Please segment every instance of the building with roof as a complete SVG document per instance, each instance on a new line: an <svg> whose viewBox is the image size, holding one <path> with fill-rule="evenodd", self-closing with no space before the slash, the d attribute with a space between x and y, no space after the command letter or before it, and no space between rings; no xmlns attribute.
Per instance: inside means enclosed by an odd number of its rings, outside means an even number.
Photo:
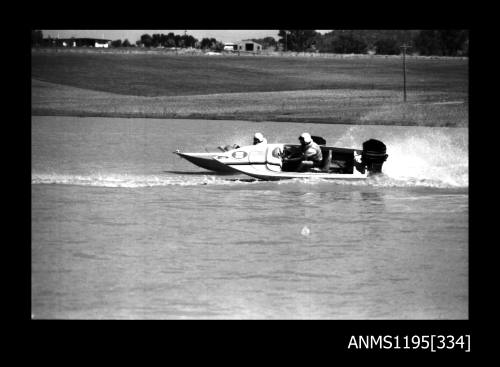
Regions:
<svg viewBox="0 0 500 367"><path fill-rule="evenodd" d="M236 43L236 51L258 53L262 51L262 45L250 40L243 40L241 41Z"/></svg>

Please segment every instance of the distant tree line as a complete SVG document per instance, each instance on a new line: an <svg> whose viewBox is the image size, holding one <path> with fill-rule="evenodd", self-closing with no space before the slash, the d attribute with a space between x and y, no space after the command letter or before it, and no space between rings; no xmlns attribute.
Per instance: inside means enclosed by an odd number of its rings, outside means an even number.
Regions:
<svg viewBox="0 0 500 367"><path fill-rule="evenodd" d="M119 39L111 42L111 47L133 47L133 46L129 41L128 39L125 39L123 42Z"/></svg>
<svg viewBox="0 0 500 367"><path fill-rule="evenodd" d="M144 34L132 45L128 39L123 40L119 39L110 42L110 46L115 48L124 47L138 47L155 48L159 47L172 48L200 48L205 50L222 51L224 47L224 44L214 38L204 38L200 41L191 35L185 34L181 35L171 32L167 34ZM41 46L48 47L58 47L63 46L63 39L43 38L42 30L32 30L32 38L31 43L32 47L37 47Z"/></svg>
<svg viewBox="0 0 500 367"><path fill-rule="evenodd" d="M467 30L425 30L420 32L418 36L414 40L414 47L418 50L420 54L427 55L442 55L446 56L467 55L468 57L469 47L469 35Z"/></svg>
<svg viewBox="0 0 500 367"><path fill-rule="evenodd" d="M41 30L32 30L31 33L32 37L32 41L31 43L32 47L61 47L73 45L73 41L79 39L74 37L68 39L64 38L52 38L49 36L45 39ZM133 47L136 45L132 45L128 39L123 40L125 41L115 40L110 43L111 47ZM92 40L94 38L83 38L88 40Z"/></svg>
<svg viewBox="0 0 500 367"><path fill-rule="evenodd" d="M187 34L181 35L175 34L171 32L166 35L164 34L155 34L151 35L147 34L143 34L137 42L136 40L136 46L149 47L182 48L195 47L198 40L192 36Z"/></svg>
<svg viewBox="0 0 500 367"><path fill-rule="evenodd" d="M410 53L422 55L455 56L468 56L469 48L469 35L467 30L334 30L323 35L313 30L279 30L278 48L282 50L301 52L311 51L329 53L353 53L362 54L370 52L389 55L401 53L400 46L404 44L411 46Z"/></svg>
<svg viewBox="0 0 500 367"><path fill-rule="evenodd" d="M218 41L214 38L203 38L199 44L199 48L204 49L202 50L207 50L207 49L218 52L222 51L224 47L224 45L222 42Z"/></svg>
<svg viewBox="0 0 500 367"><path fill-rule="evenodd" d="M280 37L279 44L282 44L279 48L285 51L294 51L299 52L312 51L317 49L316 46L317 42L320 40L321 34L313 30L279 30L278 35Z"/></svg>
<svg viewBox="0 0 500 367"><path fill-rule="evenodd" d="M313 30L278 30L278 40L272 37L251 40L262 45L262 49L272 49L299 52L312 52L348 54L352 53L359 54L372 53L388 55L396 55L401 53L400 47L404 44L411 46L409 54L447 56L469 56L469 35L468 30L334 30L323 35ZM214 38L204 38L200 41L188 34L179 35L171 32L167 34L144 34L132 45L127 39L111 41L111 47L137 47L155 48L159 47L172 48L198 48L206 50L223 51L224 44ZM52 39L43 37L42 30L32 30L32 38L31 43L33 47L59 45Z"/></svg>

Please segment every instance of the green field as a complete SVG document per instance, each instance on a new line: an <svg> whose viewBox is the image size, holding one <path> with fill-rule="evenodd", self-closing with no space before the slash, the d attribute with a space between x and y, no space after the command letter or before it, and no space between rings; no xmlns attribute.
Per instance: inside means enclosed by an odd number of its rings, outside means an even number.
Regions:
<svg viewBox="0 0 500 367"><path fill-rule="evenodd" d="M128 117L233 119L255 121L283 121L364 124L416 125L435 126L468 126L468 59L411 58L407 60L408 103L402 103L402 65L400 57L348 57L342 58L251 56L199 56L138 53L139 54L46 52L32 51L32 115L116 116Z"/></svg>

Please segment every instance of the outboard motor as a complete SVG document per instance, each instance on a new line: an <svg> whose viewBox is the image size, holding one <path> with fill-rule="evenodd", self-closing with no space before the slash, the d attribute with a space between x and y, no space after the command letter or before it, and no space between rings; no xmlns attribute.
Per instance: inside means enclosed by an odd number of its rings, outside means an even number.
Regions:
<svg viewBox="0 0 500 367"><path fill-rule="evenodd" d="M386 153L386 147L384 143L378 140L374 139L367 140L363 144L363 149L361 159L362 165L368 170L370 174L377 173L381 173L383 164L386 160L388 156Z"/></svg>

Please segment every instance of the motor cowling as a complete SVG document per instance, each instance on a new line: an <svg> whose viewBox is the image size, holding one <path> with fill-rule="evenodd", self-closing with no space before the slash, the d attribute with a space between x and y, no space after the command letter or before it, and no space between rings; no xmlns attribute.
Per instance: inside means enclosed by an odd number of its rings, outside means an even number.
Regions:
<svg viewBox="0 0 500 367"><path fill-rule="evenodd" d="M386 147L384 143L378 140L374 139L369 140L364 142L361 160L363 166L371 173L381 173L383 164L386 160L388 156L386 153Z"/></svg>

